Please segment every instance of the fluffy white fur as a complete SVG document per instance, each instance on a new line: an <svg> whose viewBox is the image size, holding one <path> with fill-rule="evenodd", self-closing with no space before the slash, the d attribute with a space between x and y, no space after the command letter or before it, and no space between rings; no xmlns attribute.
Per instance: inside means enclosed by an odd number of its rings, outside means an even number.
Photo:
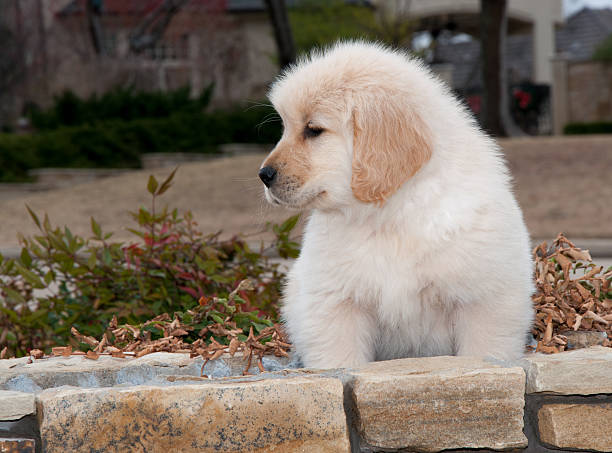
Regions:
<svg viewBox="0 0 612 453"><path fill-rule="evenodd" d="M289 274L282 311L288 334L307 367L344 367L393 358L444 355L467 355L512 360L521 357L532 320L532 267L528 235L519 207L512 193L507 169L496 143L478 128L471 116L436 77L418 61L374 43L342 43L298 63L275 82L269 97L284 121L284 135L262 165L277 169L277 177L265 192L269 202L310 211L300 255ZM306 125L321 134L307 137Z"/></svg>

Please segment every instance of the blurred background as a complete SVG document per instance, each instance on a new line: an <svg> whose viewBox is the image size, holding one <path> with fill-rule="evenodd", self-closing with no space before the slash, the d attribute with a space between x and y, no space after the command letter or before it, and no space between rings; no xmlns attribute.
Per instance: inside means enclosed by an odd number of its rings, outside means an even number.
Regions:
<svg viewBox="0 0 612 453"><path fill-rule="evenodd" d="M175 185L164 197L165 204L192 212L204 231L244 232L258 238L267 221L280 221L290 214L266 206L256 174L263 157L280 135L281 126L265 98L267 89L279 72L309 50L343 39L360 38L379 41L421 57L471 110L486 131L498 137L515 178L515 188L534 241L553 238L562 231L605 260L612 255L612 134L612 99L612 0L81 0L0 0L0 250L7 254L18 252L17 233L32 234L37 231L24 206L49 214L52 222L69 225L77 234L88 234L91 215L120 239L129 237L129 211L149 201L145 188L148 174L166 175L179 164Z"/></svg>

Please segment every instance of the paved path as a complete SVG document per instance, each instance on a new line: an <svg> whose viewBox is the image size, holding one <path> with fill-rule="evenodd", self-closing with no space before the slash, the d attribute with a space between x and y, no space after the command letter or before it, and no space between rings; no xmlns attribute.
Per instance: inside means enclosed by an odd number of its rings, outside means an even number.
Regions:
<svg viewBox="0 0 612 453"><path fill-rule="evenodd" d="M524 212L528 227L533 237L553 239L559 231L565 232L568 238L612 238L612 177L612 136L532 138L507 140L500 141L514 177L516 193ZM255 235L250 238L256 240L267 221L280 222L291 213L270 206L262 198L262 185L256 174L265 154L252 154L181 166L178 172L175 184L159 201L157 206L167 204L182 211L191 210L203 231L212 232L223 229L226 235L242 232ZM114 231L118 240L132 237L124 228L134 225L128 213L142 205L149 206L150 198L145 189L150 170L142 170L115 177L43 193L25 194L18 198L0 200L0 248L17 246L17 231L30 236L37 231L25 209L25 203L41 214L47 211L53 223L69 226L74 233L86 235L90 232L90 216L95 217L105 231ZM600 245L610 251L601 254L612 256L612 248L604 239L597 247L587 246L595 251ZM169 173L170 168L155 171L160 179Z"/></svg>

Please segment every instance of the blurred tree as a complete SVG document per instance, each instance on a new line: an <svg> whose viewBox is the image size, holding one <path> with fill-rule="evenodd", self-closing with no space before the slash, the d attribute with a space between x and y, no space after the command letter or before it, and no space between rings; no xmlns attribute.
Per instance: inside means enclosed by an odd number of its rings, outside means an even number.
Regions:
<svg viewBox="0 0 612 453"><path fill-rule="evenodd" d="M482 114L481 118L483 127L486 131L496 136L507 136L502 119L503 98L505 92L503 51L507 22L506 12L507 0L481 0L480 27L483 91Z"/></svg>
<svg viewBox="0 0 612 453"><path fill-rule="evenodd" d="M91 41L96 54L104 54L105 50L103 44L103 31L101 22L102 8L102 0L87 0L86 5L86 14Z"/></svg>
<svg viewBox="0 0 612 453"><path fill-rule="evenodd" d="M302 0L294 7L289 9L289 16L294 34L297 51L301 53L307 52L314 47L323 47L342 39L364 39L380 41L397 48L411 48L412 38L415 28L415 22L409 17L410 0L387 0L383 2L379 2L375 10L369 2L347 2L343 0Z"/></svg>
<svg viewBox="0 0 612 453"><path fill-rule="evenodd" d="M314 47L320 48L333 43L340 39L356 39L363 38L376 39L376 35L370 31L376 28L376 17L373 9L346 3L342 0L332 0L324 2L317 0L303 0L289 10L289 16L295 39L296 48L299 53L307 53Z"/></svg>
<svg viewBox="0 0 612 453"><path fill-rule="evenodd" d="M146 49L154 46L162 38L165 31L173 18L190 0L163 0L160 4L144 17L133 30L130 34L129 43L129 47L131 52L138 54ZM92 45L96 54L101 55L105 54L104 41L104 31L101 20L104 8L104 4L103 0L87 0L86 5L86 13L90 36Z"/></svg>
<svg viewBox="0 0 612 453"><path fill-rule="evenodd" d="M274 32L278 52L280 65L282 69L291 64L295 61L296 55L294 40L284 0L265 0L266 5L269 13Z"/></svg>
<svg viewBox="0 0 612 453"><path fill-rule="evenodd" d="M593 54L592 59L599 61L612 61L612 34L611 34L597 46Z"/></svg>
<svg viewBox="0 0 612 453"><path fill-rule="evenodd" d="M130 35L130 48L133 53L141 53L144 49L153 47L162 37L172 19L190 0L164 0L158 7L145 16Z"/></svg>
<svg viewBox="0 0 612 453"><path fill-rule="evenodd" d="M505 40L507 32L507 0L480 0L480 33L482 68L483 90L483 96L481 120L483 128L489 133L495 136L519 136L524 134L511 118L509 108L506 70L504 58Z"/></svg>
<svg viewBox="0 0 612 453"><path fill-rule="evenodd" d="M19 0L12 0L14 2L0 1L0 45L0 127L5 128L14 114L16 93L22 91L27 74L26 56L28 52L31 39L30 30L24 27L23 14Z"/></svg>
<svg viewBox="0 0 612 453"><path fill-rule="evenodd" d="M377 14L377 20L374 28L369 30L378 37L377 38L390 45L397 48L403 47L406 48L411 48L412 37L416 27L416 22L411 18L410 13L411 0L386 0L378 3Z"/></svg>

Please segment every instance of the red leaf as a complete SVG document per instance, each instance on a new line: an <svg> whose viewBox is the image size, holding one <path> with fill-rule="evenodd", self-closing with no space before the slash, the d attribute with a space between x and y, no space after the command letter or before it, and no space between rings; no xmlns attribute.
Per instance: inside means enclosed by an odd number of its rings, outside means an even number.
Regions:
<svg viewBox="0 0 612 453"><path fill-rule="evenodd" d="M198 298L198 294L195 289L189 287L183 286L179 286L179 290L180 289L186 292L191 295L195 298Z"/></svg>

